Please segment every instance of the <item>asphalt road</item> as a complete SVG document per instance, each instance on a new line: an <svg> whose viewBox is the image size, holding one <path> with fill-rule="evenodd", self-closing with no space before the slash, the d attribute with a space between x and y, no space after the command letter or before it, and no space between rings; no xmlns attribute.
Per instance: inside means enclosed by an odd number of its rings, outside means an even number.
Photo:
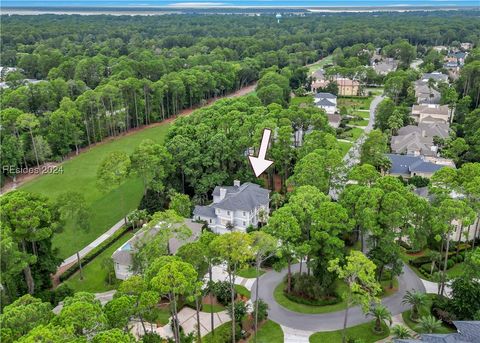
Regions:
<svg viewBox="0 0 480 343"><path fill-rule="evenodd" d="M345 311L344 310L322 314L304 314L291 311L283 307L276 302L273 295L274 290L287 274L286 269L281 272L270 271L260 277L259 282L259 298L263 299L269 306L269 319L270 319L284 326L307 331L325 331L342 329ZM382 303L390 309L392 316L408 310L408 306L402 305L402 299L407 290L417 290L425 293L425 287L418 277L408 266L404 265L403 272L398 280L399 285L396 293L388 297L382 298ZM354 144L344 159L347 170L351 168L359 162L360 152L360 148L369 132L373 129L376 107L385 98L382 96L376 96L371 103L369 122L364 131L365 132ZM356 306L349 309L348 327L371 321L372 319L365 316L360 307ZM331 190L330 195L335 199L337 195L336 190ZM256 287L254 283L252 290L252 299L255 299L255 291ZM299 264L292 267L292 272L299 271Z"/></svg>
<svg viewBox="0 0 480 343"><path fill-rule="evenodd" d="M326 331L343 329L344 310L321 314L304 314L295 312L288 310L277 303L273 296L274 290L283 279L287 273L286 268L280 272L270 271L261 276L259 280L259 297L269 305L269 319L270 319L284 326L290 327L301 330L312 331ZM408 266L404 265L403 272L398 281L399 284L397 293L382 299L382 303L390 309L392 316L408 310L409 306L402 305L402 299L407 290L417 290L425 293L424 285L418 277ZM371 321L372 317L366 317L363 313L360 307L356 306L349 309L348 323L348 327ZM293 273L299 271L299 264L295 264L292 269ZM255 299L255 283L252 288L252 299Z"/></svg>

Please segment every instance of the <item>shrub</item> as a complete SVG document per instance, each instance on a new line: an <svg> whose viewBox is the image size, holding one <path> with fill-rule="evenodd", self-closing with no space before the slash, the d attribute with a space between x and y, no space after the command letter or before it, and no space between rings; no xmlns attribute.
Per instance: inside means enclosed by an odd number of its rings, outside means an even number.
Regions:
<svg viewBox="0 0 480 343"><path fill-rule="evenodd" d="M164 342L164 339L159 335L155 333L151 332L144 333L146 334L142 336L142 342L145 343L160 343Z"/></svg>
<svg viewBox="0 0 480 343"><path fill-rule="evenodd" d="M301 274L297 273L292 276L292 294L297 297L306 299L306 300L314 302L318 300L323 300L328 296L332 295L332 290L324 287L319 283L317 278L311 275L305 274Z"/></svg>
<svg viewBox="0 0 480 343"><path fill-rule="evenodd" d="M208 285L209 291L213 293L217 299L218 302L225 306L229 304L230 303L231 295L231 291L229 282L225 281L218 281L216 282L212 282L214 283ZM236 298L236 293L235 296Z"/></svg>
<svg viewBox="0 0 480 343"><path fill-rule="evenodd" d="M456 264L454 263L456 262L451 259L450 258L447 262L447 269L453 268L452 267Z"/></svg>
<svg viewBox="0 0 480 343"><path fill-rule="evenodd" d="M268 304L266 304L263 300L259 299L258 302L258 322L260 322L266 319L268 315ZM254 309L253 313L252 314L254 318L256 314L255 313L256 302L254 302L253 305L253 309Z"/></svg>
<svg viewBox="0 0 480 343"><path fill-rule="evenodd" d="M237 301L234 303L235 315L235 321L237 324L241 324L247 313L247 305L242 301ZM230 317L233 321L232 307L230 305L227 307L227 311Z"/></svg>
<svg viewBox="0 0 480 343"><path fill-rule="evenodd" d="M415 267L419 268L423 265L427 263L431 263L431 258L428 256L421 256L410 260L409 263L410 264Z"/></svg>

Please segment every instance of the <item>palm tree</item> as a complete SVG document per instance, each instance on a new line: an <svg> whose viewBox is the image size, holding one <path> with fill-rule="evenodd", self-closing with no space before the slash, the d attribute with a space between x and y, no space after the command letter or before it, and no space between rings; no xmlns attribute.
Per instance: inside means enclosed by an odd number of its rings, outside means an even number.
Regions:
<svg viewBox="0 0 480 343"><path fill-rule="evenodd" d="M382 332L382 324L386 321L388 321L391 326L392 320L391 314L387 307L381 304L378 305L374 306L373 306L367 314L367 316L369 315L375 318L375 329L374 327L375 332Z"/></svg>
<svg viewBox="0 0 480 343"><path fill-rule="evenodd" d="M411 312L410 319L414 321L417 321L419 317L419 311L420 307L425 305L426 303L426 299L427 299L425 294L414 290L410 291L407 291L404 297L403 298L402 304L407 304L412 306Z"/></svg>
<svg viewBox="0 0 480 343"><path fill-rule="evenodd" d="M426 333L432 333L437 330L441 327L441 321L436 319L436 318L431 315L421 316L418 327L423 331Z"/></svg>
<svg viewBox="0 0 480 343"><path fill-rule="evenodd" d="M395 325L391 330L392 333L395 339L407 339L412 337L409 329L403 325Z"/></svg>

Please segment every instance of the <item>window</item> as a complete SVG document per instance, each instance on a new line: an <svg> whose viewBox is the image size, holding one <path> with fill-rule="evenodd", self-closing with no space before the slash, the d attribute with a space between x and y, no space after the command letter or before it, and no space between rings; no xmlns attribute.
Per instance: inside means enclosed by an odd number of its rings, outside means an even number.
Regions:
<svg viewBox="0 0 480 343"><path fill-rule="evenodd" d="M246 226L246 222L244 220L243 222L243 226Z"/></svg>
<svg viewBox="0 0 480 343"><path fill-rule="evenodd" d="M209 219L209 223L212 223L212 219Z"/></svg>
<svg viewBox="0 0 480 343"><path fill-rule="evenodd" d="M243 212L243 216L246 216L246 212Z"/></svg>
<svg viewBox="0 0 480 343"><path fill-rule="evenodd" d="M230 211L227 211L227 215L230 215Z"/></svg>

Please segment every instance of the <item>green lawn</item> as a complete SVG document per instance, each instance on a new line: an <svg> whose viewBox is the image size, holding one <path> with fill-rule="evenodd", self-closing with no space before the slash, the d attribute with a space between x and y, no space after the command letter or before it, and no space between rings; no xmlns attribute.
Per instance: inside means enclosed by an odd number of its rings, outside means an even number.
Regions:
<svg viewBox="0 0 480 343"><path fill-rule="evenodd" d="M333 55L329 55L322 59L323 60L318 61L310 66L309 69L309 73L312 73L324 67L325 65L330 64L333 62Z"/></svg>
<svg viewBox="0 0 480 343"><path fill-rule="evenodd" d="M221 325L216 328L213 336L211 332L206 335L202 337L202 342L208 343L212 342L213 343L217 343L222 342L216 338L219 337L230 337L231 340L231 334L228 333L231 331L232 324L231 321L229 321Z"/></svg>
<svg viewBox="0 0 480 343"><path fill-rule="evenodd" d="M387 337L389 336L389 328L385 325L383 325L383 334L378 334L373 331L374 325L373 321L348 328L347 327L346 334L347 338L358 339L365 343L372 343ZM333 343L342 342L342 330L337 330L335 331L318 332L312 335L311 335L309 339L310 343Z"/></svg>
<svg viewBox="0 0 480 343"><path fill-rule="evenodd" d="M238 271L237 274L239 276L245 278L256 278L256 268L254 267L248 267L250 268L245 268ZM259 276L263 275L266 272L260 269L259 272Z"/></svg>
<svg viewBox="0 0 480 343"><path fill-rule="evenodd" d="M369 119L370 115L370 112L368 111L363 111L357 110L353 112L353 115L359 116L365 119Z"/></svg>
<svg viewBox="0 0 480 343"><path fill-rule="evenodd" d="M125 213L137 207L141 199L143 188L142 183L138 178L130 179L118 189L105 194L96 188L96 174L98 166L109 153L115 151L122 151L129 154L145 139L151 139L157 142L163 142L170 124L166 124L134 133L97 146L62 164L64 170L63 174L41 176L23 185L20 189L31 192L43 194L54 200L60 194L67 191L75 191L83 194L90 209L90 228L86 231L78 229L72 224L66 225L62 232L57 233L53 238L53 246L59 249L59 257L66 258L93 241L121 219ZM125 206L121 207L121 192L125 197Z"/></svg>
<svg viewBox="0 0 480 343"><path fill-rule="evenodd" d="M347 138L349 140L353 141L353 142L357 140L363 133L364 132L363 129L354 127L348 132L351 132L351 137Z"/></svg>
<svg viewBox="0 0 480 343"><path fill-rule="evenodd" d="M73 288L75 292L82 291L95 293L100 292L104 292L116 288L118 282L112 285L108 285L106 281L107 275L107 270L102 267L102 261L106 258L110 258L114 251L120 247L124 243L133 236L133 232L127 232L126 234L95 258L83 268L83 280L80 280L80 276L79 271L66 281L69 286Z"/></svg>
<svg viewBox="0 0 480 343"><path fill-rule="evenodd" d="M307 96L303 97L295 97L291 99L290 104L293 105L308 104L312 104L314 103L313 98L312 96Z"/></svg>
<svg viewBox="0 0 480 343"><path fill-rule="evenodd" d="M368 110L370 106L370 104L373 99L373 97L339 97L337 101L337 107L339 108L343 107L350 108L354 110Z"/></svg>
<svg viewBox="0 0 480 343"><path fill-rule="evenodd" d="M215 313L220 312L226 310L226 309L223 305L219 304L215 305L217 304L209 305L211 304L203 304L202 307L202 312L213 313L211 312Z"/></svg>
<svg viewBox="0 0 480 343"><path fill-rule="evenodd" d="M338 143L342 152L342 155L346 155L349 150L352 146L353 144L349 142L339 141L338 142Z"/></svg>
<svg viewBox="0 0 480 343"><path fill-rule="evenodd" d="M348 125L363 126L367 126L369 122L369 120L365 119L361 119L363 120L353 120L349 121Z"/></svg>
<svg viewBox="0 0 480 343"><path fill-rule="evenodd" d="M251 297L251 292L245 287L241 285L236 285L238 284L234 285L235 291L239 294L250 299Z"/></svg>
<svg viewBox="0 0 480 343"><path fill-rule="evenodd" d="M268 319L259 329L257 333L257 340L256 338L257 343L284 343L284 336L283 331L280 326L280 325ZM254 342L253 333L248 342Z"/></svg>

